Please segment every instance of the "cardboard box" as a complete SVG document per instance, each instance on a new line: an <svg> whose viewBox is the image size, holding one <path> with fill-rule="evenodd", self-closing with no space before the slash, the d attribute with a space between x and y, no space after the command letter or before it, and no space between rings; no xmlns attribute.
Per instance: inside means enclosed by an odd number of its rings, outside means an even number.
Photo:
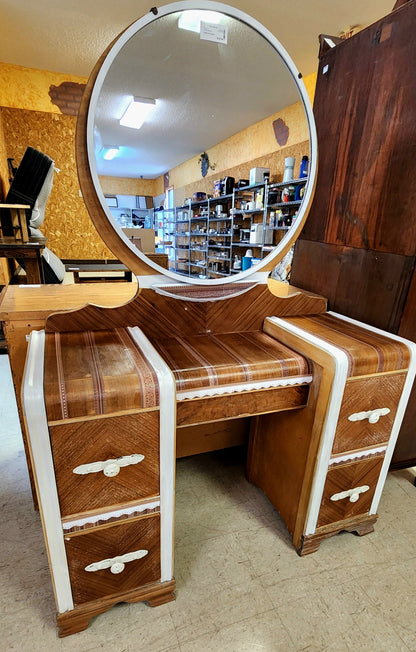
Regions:
<svg viewBox="0 0 416 652"><path fill-rule="evenodd" d="M122 230L125 235L130 239L134 238L134 244L144 253L155 253L155 230L146 228L136 228L132 227L130 228L123 228Z"/></svg>
<svg viewBox="0 0 416 652"><path fill-rule="evenodd" d="M270 173L270 169L269 168L265 168L255 167L257 168L253 168L250 170L249 181L250 185L261 183L263 183L264 179L264 174L266 173Z"/></svg>

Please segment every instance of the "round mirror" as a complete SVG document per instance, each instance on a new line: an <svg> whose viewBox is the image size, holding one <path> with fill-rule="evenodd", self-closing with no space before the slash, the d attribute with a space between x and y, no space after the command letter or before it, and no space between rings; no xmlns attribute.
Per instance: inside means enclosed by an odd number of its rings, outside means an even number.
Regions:
<svg viewBox="0 0 416 652"><path fill-rule="evenodd" d="M126 29L110 46L94 69L87 86L77 125L77 161L81 187L88 210L101 236L114 254L136 274L162 273L177 281L198 284L224 284L263 272L268 274L292 246L306 218L315 185L317 152L314 120L305 87L291 59L273 35L251 17L231 7L215 2L176 2L151 11Z"/></svg>

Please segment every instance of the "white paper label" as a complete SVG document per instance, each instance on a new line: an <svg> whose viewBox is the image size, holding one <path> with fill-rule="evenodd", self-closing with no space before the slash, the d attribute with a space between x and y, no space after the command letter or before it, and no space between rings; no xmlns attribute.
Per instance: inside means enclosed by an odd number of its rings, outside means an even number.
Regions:
<svg viewBox="0 0 416 652"><path fill-rule="evenodd" d="M210 23L202 21L200 23L200 40L207 40L223 44L227 44L227 40L228 34L227 26Z"/></svg>

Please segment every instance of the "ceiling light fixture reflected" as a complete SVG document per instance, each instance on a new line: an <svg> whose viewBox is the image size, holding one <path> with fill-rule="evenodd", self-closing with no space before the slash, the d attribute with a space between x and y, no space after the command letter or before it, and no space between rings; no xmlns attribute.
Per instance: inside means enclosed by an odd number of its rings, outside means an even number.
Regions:
<svg viewBox="0 0 416 652"><path fill-rule="evenodd" d="M178 22L178 28L200 33L200 25L201 21L213 24L219 24L223 16L221 13L203 10L186 10L180 16Z"/></svg>
<svg viewBox="0 0 416 652"><path fill-rule="evenodd" d="M119 121L120 125L136 129L140 129L143 124L157 103L154 99L149 98L133 97L131 100L125 112Z"/></svg>
<svg viewBox="0 0 416 652"><path fill-rule="evenodd" d="M117 155L120 149L116 146L103 146L101 150L103 158L106 160L110 160L114 159Z"/></svg>

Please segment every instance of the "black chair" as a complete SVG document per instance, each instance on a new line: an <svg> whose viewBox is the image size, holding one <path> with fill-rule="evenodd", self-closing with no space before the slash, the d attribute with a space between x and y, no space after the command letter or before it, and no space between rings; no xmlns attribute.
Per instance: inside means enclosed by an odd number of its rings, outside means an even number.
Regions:
<svg viewBox="0 0 416 652"><path fill-rule="evenodd" d="M52 188L54 172L54 162L50 157L31 147L27 147L22 159L14 174L5 202L7 204L23 204L31 207L25 211L29 235L43 237L39 228L44 221L46 204ZM46 283L62 283L65 273L65 267L58 257L50 250L46 246L42 254L42 264ZM14 232L10 210L2 207L0 215L3 236L13 236ZM23 260L17 260L24 270L25 265Z"/></svg>

